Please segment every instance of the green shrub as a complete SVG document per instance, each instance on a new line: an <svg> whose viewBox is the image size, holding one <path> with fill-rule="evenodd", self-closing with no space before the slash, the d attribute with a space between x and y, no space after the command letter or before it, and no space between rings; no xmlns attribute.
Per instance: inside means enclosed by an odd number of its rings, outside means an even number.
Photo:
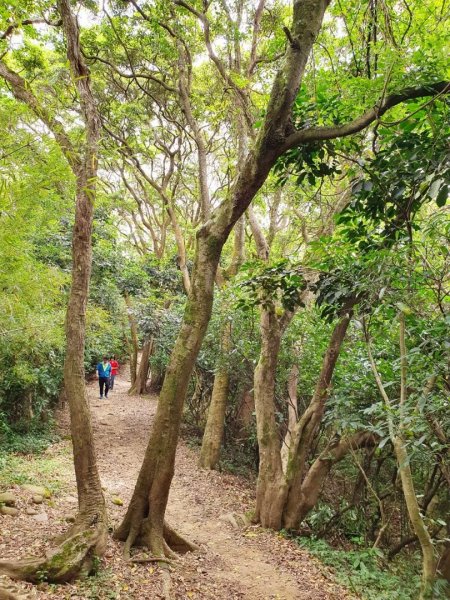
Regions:
<svg viewBox="0 0 450 600"><path fill-rule="evenodd" d="M406 561L403 557L389 564L385 559L382 551L377 548L369 548L353 550L341 550L332 548L328 543L319 539L294 537L295 541L332 570L337 581L365 600L410 600L417 597L420 586L420 559L418 554L409 555ZM446 597L441 594L434 597Z"/></svg>

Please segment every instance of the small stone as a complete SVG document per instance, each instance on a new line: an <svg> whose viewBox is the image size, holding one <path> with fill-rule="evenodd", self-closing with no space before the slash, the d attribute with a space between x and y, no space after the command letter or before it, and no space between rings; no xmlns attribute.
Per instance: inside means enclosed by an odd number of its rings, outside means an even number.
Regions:
<svg viewBox="0 0 450 600"><path fill-rule="evenodd" d="M49 521L47 513L43 512L39 513L38 513L32 517L38 522L43 523L45 523Z"/></svg>
<svg viewBox="0 0 450 600"><path fill-rule="evenodd" d="M75 521L75 517L72 515L66 515L63 517L64 521L65 521L69 523L74 523Z"/></svg>
<svg viewBox="0 0 450 600"><path fill-rule="evenodd" d="M35 504L42 504L44 501L44 497L40 495L33 495L32 498L32 502Z"/></svg>
<svg viewBox="0 0 450 600"><path fill-rule="evenodd" d="M239 529L239 525L233 513L228 513L219 517L219 519L224 521L232 525L233 528Z"/></svg>
<svg viewBox="0 0 450 600"><path fill-rule="evenodd" d="M34 515L38 514L38 511L31 507L27 507L26 510L26 514L29 515Z"/></svg>
<svg viewBox="0 0 450 600"><path fill-rule="evenodd" d="M5 493L0 493L0 504L4 504L8 506L14 506L16 502L16 498L14 494L11 492L3 492Z"/></svg>
<svg viewBox="0 0 450 600"><path fill-rule="evenodd" d="M15 508L7 506L1 506L0 508L0 512L1 514L10 516L14 517L18 515L19 514L19 510Z"/></svg>
<svg viewBox="0 0 450 600"><path fill-rule="evenodd" d="M43 497L46 498L50 498L51 496L51 492L46 488L42 486L33 485L31 484L25 484L21 486L25 490L30 492L34 495L38 495Z"/></svg>

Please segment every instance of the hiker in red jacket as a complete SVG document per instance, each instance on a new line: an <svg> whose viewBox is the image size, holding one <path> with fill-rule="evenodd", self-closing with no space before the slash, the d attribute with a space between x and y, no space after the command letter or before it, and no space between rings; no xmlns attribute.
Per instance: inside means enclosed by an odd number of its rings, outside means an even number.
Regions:
<svg viewBox="0 0 450 600"><path fill-rule="evenodd" d="M114 354L110 359L111 370L110 381L110 390L113 390L114 386L114 382L115 378L119 371L119 364Z"/></svg>

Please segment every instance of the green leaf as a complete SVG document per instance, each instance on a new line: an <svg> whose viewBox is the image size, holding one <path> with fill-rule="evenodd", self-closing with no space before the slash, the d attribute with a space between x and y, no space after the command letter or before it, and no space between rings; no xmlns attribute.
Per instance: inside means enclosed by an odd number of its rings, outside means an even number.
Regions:
<svg viewBox="0 0 450 600"><path fill-rule="evenodd" d="M437 193L436 202L436 203L438 207L442 207L446 204L448 196L448 185L445 185L440 188L438 195Z"/></svg>

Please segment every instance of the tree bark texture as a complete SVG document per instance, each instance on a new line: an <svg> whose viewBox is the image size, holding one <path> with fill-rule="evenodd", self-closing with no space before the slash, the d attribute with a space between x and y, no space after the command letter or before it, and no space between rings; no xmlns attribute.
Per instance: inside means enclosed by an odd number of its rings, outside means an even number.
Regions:
<svg viewBox="0 0 450 600"><path fill-rule="evenodd" d="M405 405L407 397L407 354L405 338L405 317L402 311L399 316L400 375L401 379L399 413L399 421L398 433L392 440L397 459L404 497L410 520L421 547L422 553L422 576L421 599L433 598L433 585L435 580L437 564L432 541L430 534L422 516L416 494L410 464L403 432L405 428Z"/></svg>
<svg viewBox="0 0 450 600"><path fill-rule="evenodd" d="M67 346L64 367L64 376L65 388L71 416L71 430L79 503L79 514L73 531L81 531L95 523L104 524L106 534L106 508L97 467L90 413L86 393L84 363L86 312L92 261L92 240L93 202L95 197L98 162L97 154L100 137L100 119L95 101L91 93L89 73L81 53L78 25L67 0L60 0L58 4L66 37L68 58L75 78L86 127L86 138L84 152L80 167L76 171L76 203L72 247L72 282L66 318L66 342ZM102 533L98 542L104 546L106 541ZM100 554L105 550L102 546Z"/></svg>
<svg viewBox="0 0 450 600"><path fill-rule="evenodd" d="M437 566L432 539L422 517L414 488L414 484L404 440L399 436L394 439L394 448L397 459L404 497L410 520L421 547L422 553L422 580L421 599L433 598L433 586L435 579Z"/></svg>
<svg viewBox="0 0 450 600"><path fill-rule="evenodd" d="M420 543L422 554L422 582L420 594L420 600L432 598L437 566L431 537L422 516L416 494L404 437L405 421L405 405L407 397L407 358L405 338L405 318L403 312L399 312L400 378L399 422L397 428L394 420L392 403L385 389L372 354L367 328L365 332L369 359L372 371L379 390L387 409L386 413L389 435L393 445L398 465L404 498L410 520L415 534Z"/></svg>
<svg viewBox="0 0 450 600"><path fill-rule="evenodd" d="M236 416L236 420L239 426L239 435L243 435L252 422L253 420L253 415L255 411L255 407L253 385L243 389L241 396L238 402L238 406Z"/></svg>
<svg viewBox="0 0 450 600"><path fill-rule="evenodd" d="M140 362L138 371L134 383L128 392L129 395L138 395L148 393L147 384L150 366L149 362L153 351L154 340L152 339L148 340L143 344Z"/></svg>
<svg viewBox="0 0 450 600"><path fill-rule="evenodd" d="M217 465L219 461L224 428L226 408L229 388L229 372L226 364L222 359L215 375L214 382L207 420L203 436L202 445L199 460L199 467L207 469L214 469ZM227 321L223 327L222 336L222 354L226 356L231 348L231 322Z"/></svg>
<svg viewBox="0 0 450 600"><path fill-rule="evenodd" d="M254 379L254 389L259 455L259 467L256 498L255 520L265 527L276 529L280 529L282 525L282 516L288 489L282 466L279 430L275 415L275 404L274 400L276 371L282 334L279 321L275 311L274 305L267 307L262 307L260 324L261 336L261 348L259 360L255 370Z"/></svg>
<svg viewBox="0 0 450 600"><path fill-rule="evenodd" d="M127 309L127 315L130 327L131 339L132 344L131 348L130 361L130 368L131 390L136 383L137 375L139 345L137 325L136 320L133 313L133 308L131 299L128 293L125 293L125 301Z"/></svg>
<svg viewBox="0 0 450 600"><path fill-rule="evenodd" d="M281 341L281 333L277 318L273 310L271 317L263 310L261 330L262 338L261 357L255 372L255 399L257 422L258 442L260 449L260 458L255 519L265 527L278 529L282 527L295 528L299 523L302 492L302 483L312 442L323 415L333 373L350 320L350 313L343 316L334 327L324 359L313 396L308 407L292 429L288 456L285 470L282 463L282 450L278 425L275 419L274 393L276 364Z"/></svg>
<svg viewBox="0 0 450 600"><path fill-rule="evenodd" d="M299 523L299 503L302 491L302 482L312 442L322 419L329 394L331 382L338 357L342 347L351 318L352 313L348 312L338 320L332 332L328 346L323 359L321 370L310 404L297 423L292 433L291 444L286 472L289 488L289 493L284 515L284 525L289 528L296 528Z"/></svg>
<svg viewBox="0 0 450 600"><path fill-rule="evenodd" d="M299 376L299 367L296 361L291 367L288 382L288 421L287 430L284 438L281 452L282 456L283 471L285 472L287 466L289 454L289 450L291 443L291 437L298 418L298 406L297 391ZM295 351L294 354L295 358L298 359L297 353Z"/></svg>
<svg viewBox="0 0 450 600"><path fill-rule="evenodd" d="M374 446L378 441L375 435L370 432L358 432L351 436L343 439L332 440L321 454L317 458L310 467L302 483L300 496L298 499L298 506L296 518L300 524L316 504L319 498L323 485L333 466L347 456L351 451L366 447Z"/></svg>
<svg viewBox="0 0 450 600"><path fill-rule="evenodd" d="M169 553L167 536L165 532L164 516L170 485L173 475L175 454L184 402L191 373L211 315L213 285L221 247L216 243L212 243L209 236L201 235L202 229L197 238L197 250L191 292L188 298L183 322L168 364L150 439L131 502L123 522L116 532L116 538L127 541L124 552L128 552L133 543L140 539L148 545L156 557Z"/></svg>

